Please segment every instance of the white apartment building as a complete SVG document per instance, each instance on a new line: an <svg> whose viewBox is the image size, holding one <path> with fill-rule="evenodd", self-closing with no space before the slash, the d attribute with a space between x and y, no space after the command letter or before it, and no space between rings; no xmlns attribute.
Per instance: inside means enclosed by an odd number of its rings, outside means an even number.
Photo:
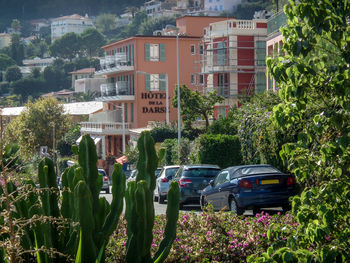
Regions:
<svg viewBox="0 0 350 263"><path fill-rule="evenodd" d="M91 19L89 19L87 15L83 16L77 15L79 14L75 14L70 16L65 16L53 19L51 23L51 39L52 43L53 41L67 33L72 32L79 34L81 34L85 29L94 27L93 23Z"/></svg>
<svg viewBox="0 0 350 263"><path fill-rule="evenodd" d="M205 0L204 5L205 12L206 11L210 13L220 13L224 11L233 12L242 1L243 0Z"/></svg>

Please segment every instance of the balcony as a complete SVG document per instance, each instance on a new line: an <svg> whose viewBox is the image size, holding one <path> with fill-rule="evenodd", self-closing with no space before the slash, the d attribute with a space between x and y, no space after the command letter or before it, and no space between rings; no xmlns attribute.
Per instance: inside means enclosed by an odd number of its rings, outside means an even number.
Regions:
<svg viewBox="0 0 350 263"><path fill-rule="evenodd" d="M212 85L207 85L206 90L208 92L215 90L217 91L217 95L226 98L236 98L237 96L237 84L225 84L223 85L214 86Z"/></svg>
<svg viewBox="0 0 350 263"><path fill-rule="evenodd" d="M114 55L105 56L104 58L100 59L100 62L101 70L94 73L98 76L101 75L106 75L110 74L123 72L132 71L134 70L134 66L131 65L131 61L128 61L127 58L126 53L117 53Z"/></svg>
<svg viewBox="0 0 350 263"><path fill-rule="evenodd" d="M101 97L95 99L100 101L117 100L123 99L124 100L133 100L136 98L135 97L132 93L131 95L128 89L128 82L124 81L118 81L115 83L105 83L100 85L100 91Z"/></svg>
<svg viewBox="0 0 350 263"><path fill-rule="evenodd" d="M123 134L123 123L121 122L81 122L81 130L80 128L81 133L85 133L101 135L121 135ZM124 126L125 124L124 130L125 128L125 134L129 134L130 124L131 123L125 123Z"/></svg>
<svg viewBox="0 0 350 263"><path fill-rule="evenodd" d="M285 26L287 23L287 18L283 11L280 11L280 12L274 15L268 20L267 25L267 34L269 35L274 33L279 32L280 27Z"/></svg>

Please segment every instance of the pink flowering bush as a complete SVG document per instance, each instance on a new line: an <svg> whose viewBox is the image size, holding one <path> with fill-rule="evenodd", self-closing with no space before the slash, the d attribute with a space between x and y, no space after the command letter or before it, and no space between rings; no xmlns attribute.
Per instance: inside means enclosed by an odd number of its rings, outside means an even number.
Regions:
<svg viewBox="0 0 350 263"><path fill-rule="evenodd" d="M293 217L289 214L283 215L278 214L272 216L263 212L254 216L237 216L229 212L214 212L210 207L206 212L198 213L194 212L190 213L180 213L177 228L177 236L174 242L170 254L165 262L246 262L246 258L250 255L260 256L268 247L275 243L284 243L287 238L296 228L297 224ZM117 231L111 239L106 252L107 258L107 262L124 262L125 252L125 248L127 240L126 231L126 224L124 220L121 220ZM160 215L155 217L155 223L153 231L154 238L152 246L152 253L155 253L162 238L166 220L164 215ZM284 227L284 235L277 236L271 235L269 240L266 233L273 231L275 226Z"/></svg>

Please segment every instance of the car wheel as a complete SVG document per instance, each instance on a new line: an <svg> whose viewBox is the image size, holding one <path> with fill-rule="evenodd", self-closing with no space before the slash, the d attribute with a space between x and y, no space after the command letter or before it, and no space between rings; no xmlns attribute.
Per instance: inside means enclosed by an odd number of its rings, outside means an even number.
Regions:
<svg viewBox="0 0 350 263"><path fill-rule="evenodd" d="M238 206L234 198L231 198L230 203L229 201L230 205L230 211L238 215L242 215L244 211L242 208L238 207Z"/></svg>
<svg viewBox="0 0 350 263"><path fill-rule="evenodd" d="M154 200L156 203L159 199L157 195L155 193L154 195Z"/></svg>
<svg viewBox="0 0 350 263"><path fill-rule="evenodd" d="M165 202L165 196L159 195L158 198L158 203L160 204L164 204Z"/></svg>
<svg viewBox="0 0 350 263"><path fill-rule="evenodd" d="M106 190L106 194L109 194L110 192L109 186Z"/></svg>
<svg viewBox="0 0 350 263"><path fill-rule="evenodd" d="M203 196L201 200L201 210L204 210L207 206L208 204L206 198Z"/></svg>

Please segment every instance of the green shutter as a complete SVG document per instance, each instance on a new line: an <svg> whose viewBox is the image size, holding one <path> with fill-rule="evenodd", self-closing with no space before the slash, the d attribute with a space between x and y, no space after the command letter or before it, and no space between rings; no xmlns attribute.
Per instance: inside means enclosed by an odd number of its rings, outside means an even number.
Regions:
<svg viewBox="0 0 350 263"><path fill-rule="evenodd" d="M150 74L146 74L145 77L145 89L148 91L150 91Z"/></svg>
<svg viewBox="0 0 350 263"><path fill-rule="evenodd" d="M134 105L135 104L131 103L131 122L134 122Z"/></svg>
<svg viewBox="0 0 350 263"><path fill-rule="evenodd" d="M166 83L167 85L166 80L166 74L159 74L160 86L160 91L166 91Z"/></svg>
<svg viewBox="0 0 350 263"><path fill-rule="evenodd" d="M166 44L161 44L159 45L160 49L160 61L165 61L166 54L165 45Z"/></svg>
<svg viewBox="0 0 350 263"><path fill-rule="evenodd" d="M150 44L146 43L145 44L145 61L150 61Z"/></svg>
<svg viewBox="0 0 350 263"><path fill-rule="evenodd" d="M123 121L128 122L128 106L126 105L129 105L125 103L124 106L125 106L124 111L124 118L125 120Z"/></svg>

